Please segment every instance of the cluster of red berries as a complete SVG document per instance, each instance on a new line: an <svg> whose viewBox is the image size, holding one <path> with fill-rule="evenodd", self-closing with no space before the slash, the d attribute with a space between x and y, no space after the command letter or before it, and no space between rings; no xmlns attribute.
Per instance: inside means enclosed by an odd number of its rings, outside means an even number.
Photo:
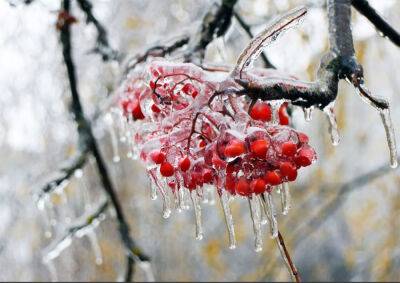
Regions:
<svg viewBox="0 0 400 283"><path fill-rule="evenodd" d="M247 196L263 193L284 182L290 182L296 180L299 168L309 166L316 158L315 152L308 144L308 137L287 126L289 122L287 111L287 103L283 103L275 109L268 103L259 101L253 105L244 97L221 97L210 104L210 98L226 84L226 74L205 71L192 64L180 63L173 63L166 61L153 61L142 70L132 75L123 86L120 102L120 106L128 122L138 124L134 138L134 144L139 150L141 159L151 168L157 167L158 175L162 182L174 190L184 188L194 190L206 184L213 184L219 191L225 190L232 194Z"/></svg>

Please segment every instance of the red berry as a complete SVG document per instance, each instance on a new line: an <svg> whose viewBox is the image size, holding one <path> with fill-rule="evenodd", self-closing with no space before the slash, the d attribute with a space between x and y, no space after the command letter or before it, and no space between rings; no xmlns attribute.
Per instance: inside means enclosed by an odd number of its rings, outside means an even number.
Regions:
<svg viewBox="0 0 400 283"><path fill-rule="evenodd" d="M289 125L289 117L286 110L287 106L287 103L283 103L280 107L278 113L279 117L279 121L281 125Z"/></svg>
<svg viewBox="0 0 400 283"><path fill-rule="evenodd" d="M283 176L287 177L287 180L292 181L296 180L297 176L297 168L290 162L282 162L280 165L280 172L281 172Z"/></svg>
<svg viewBox="0 0 400 283"><path fill-rule="evenodd" d="M196 91L195 89L192 93L192 97L195 98L197 97L198 93L197 89Z"/></svg>
<svg viewBox="0 0 400 283"><path fill-rule="evenodd" d="M251 191L257 194L260 194L264 192L266 188L266 183L262 178L258 178L258 179L253 180L250 184Z"/></svg>
<svg viewBox="0 0 400 283"><path fill-rule="evenodd" d="M282 154L286 156L294 156L296 154L297 150L297 145L291 141L287 141L282 144Z"/></svg>
<svg viewBox="0 0 400 283"><path fill-rule="evenodd" d="M307 135L303 133L299 132L296 134L298 134L298 138L300 143L308 143L309 141L309 139Z"/></svg>
<svg viewBox="0 0 400 283"><path fill-rule="evenodd" d="M251 110L250 115L254 120L260 120L266 122L270 121L272 117L272 114L270 106L266 103L261 102L257 102L253 107Z"/></svg>
<svg viewBox="0 0 400 283"><path fill-rule="evenodd" d="M153 104L151 107L151 110L155 113L160 113L161 110L160 109L157 105Z"/></svg>
<svg viewBox="0 0 400 283"><path fill-rule="evenodd" d="M150 153L150 156L153 162L157 164L160 164L164 162L165 158L165 154L160 151L155 150Z"/></svg>
<svg viewBox="0 0 400 283"><path fill-rule="evenodd" d="M154 81L150 81L149 85L152 90L154 90L156 87L156 85Z"/></svg>
<svg viewBox="0 0 400 283"><path fill-rule="evenodd" d="M251 143L250 147L251 151L252 152L259 158L265 158L269 146L269 142L266 140L265 140L259 139L261 140L257 140Z"/></svg>
<svg viewBox="0 0 400 283"><path fill-rule="evenodd" d="M212 161L213 167L217 169L221 169L226 167L226 162L224 160L220 159L218 155L215 153L213 153Z"/></svg>
<svg viewBox="0 0 400 283"><path fill-rule="evenodd" d="M273 185L273 186L278 185L282 183L282 179L280 174L276 171L267 171L264 177L264 179L268 184Z"/></svg>
<svg viewBox="0 0 400 283"><path fill-rule="evenodd" d="M181 170L185 172L186 171L190 168L191 163L189 158L187 157L184 158L179 161L179 166Z"/></svg>
<svg viewBox="0 0 400 283"><path fill-rule="evenodd" d="M202 148L204 148L205 147L207 143L206 144L205 140L202 139L199 143L199 147Z"/></svg>
<svg viewBox="0 0 400 283"><path fill-rule="evenodd" d="M137 100L136 100L132 102L130 106L130 109L132 113L133 118L137 120L145 118L142 112L139 101Z"/></svg>
<svg viewBox="0 0 400 283"><path fill-rule="evenodd" d="M169 177L173 175L174 173L174 168L169 162L165 162L163 163L162 163L160 167L160 171L161 175L165 177Z"/></svg>
<svg viewBox="0 0 400 283"><path fill-rule="evenodd" d="M248 196L250 193L250 187L248 182L245 177L241 177L238 181L235 188L237 194L244 196Z"/></svg>
<svg viewBox="0 0 400 283"><path fill-rule="evenodd" d="M169 183L168 181L168 185L171 189L175 189L176 185L175 181L170 181Z"/></svg>
<svg viewBox="0 0 400 283"><path fill-rule="evenodd" d="M302 148L298 153L297 158L296 156L295 161L296 165L304 167L311 165L315 155L314 151L310 148Z"/></svg>
<svg viewBox="0 0 400 283"><path fill-rule="evenodd" d="M208 169L205 169L203 172L203 182L206 183L210 183L213 179L213 174L212 170Z"/></svg>
<svg viewBox="0 0 400 283"><path fill-rule="evenodd" d="M245 153L245 146L243 142L238 140L233 140L225 147L224 152L225 156L228 157L235 157Z"/></svg>
<svg viewBox="0 0 400 283"><path fill-rule="evenodd" d="M235 181L233 177L231 176L233 175L227 175L226 178L225 182L225 186L226 190L232 194L235 194Z"/></svg>
<svg viewBox="0 0 400 283"><path fill-rule="evenodd" d="M188 83L187 83L182 87L182 91L186 94L188 94L192 89L192 84Z"/></svg>

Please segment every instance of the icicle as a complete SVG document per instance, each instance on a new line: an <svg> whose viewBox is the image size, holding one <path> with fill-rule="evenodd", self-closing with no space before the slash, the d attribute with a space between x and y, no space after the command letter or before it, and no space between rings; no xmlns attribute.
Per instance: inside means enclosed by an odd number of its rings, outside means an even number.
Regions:
<svg viewBox="0 0 400 283"><path fill-rule="evenodd" d="M43 263L47 268L50 274L51 282L56 282L60 281L58 279L57 271L55 267L54 262L50 261L45 262L44 260Z"/></svg>
<svg viewBox="0 0 400 283"><path fill-rule="evenodd" d="M365 102L374 108L378 111L381 117L384 127L390 154L390 166L395 169L398 165L397 158L397 150L395 137L394 130L391 118L390 111L388 102L384 98L376 97L372 96L368 88L364 84L360 84L356 89L357 92ZM387 106L387 108L383 108L379 103L385 103ZM351 83L350 81L347 82Z"/></svg>
<svg viewBox="0 0 400 283"><path fill-rule="evenodd" d="M214 205L215 203L214 187L210 185L206 185L202 188L204 188L204 192L203 203L205 204Z"/></svg>
<svg viewBox="0 0 400 283"><path fill-rule="evenodd" d="M104 118L108 125L109 132L111 140L113 157L113 162L115 162L116 163L120 161L117 136L114 127L115 127L112 115L110 114L112 113L107 113Z"/></svg>
<svg viewBox="0 0 400 283"><path fill-rule="evenodd" d="M138 264L140 268L144 271L146 280L144 281L149 282L155 282L155 278L152 270L150 262L146 261L140 261Z"/></svg>
<svg viewBox="0 0 400 283"><path fill-rule="evenodd" d="M281 195L282 213L283 215L287 215L289 210L291 207L291 198L290 194L289 185L286 181L282 186Z"/></svg>
<svg viewBox="0 0 400 283"><path fill-rule="evenodd" d="M95 258L96 265L102 265L103 263L103 258L102 253L98 240L97 235L92 229L87 235L91 243L93 250L94 250Z"/></svg>
<svg viewBox="0 0 400 283"><path fill-rule="evenodd" d="M154 181L153 182L150 172L149 174L149 169L148 171L147 169L148 173L147 175L149 180L150 186L150 196L151 200L156 200L157 198L157 186Z"/></svg>
<svg viewBox="0 0 400 283"><path fill-rule="evenodd" d="M159 187L159 189L163 198L163 218L167 219L168 218L170 217L171 211L171 206L170 199L169 195L168 195L163 187Z"/></svg>
<svg viewBox="0 0 400 283"><path fill-rule="evenodd" d="M255 251L258 252L262 251L262 243L261 222L261 215L260 204L255 194L252 195L252 196L248 198L253 226L254 233L255 237Z"/></svg>
<svg viewBox="0 0 400 283"><path fill-rule="evenodd" d="M229 198L228 193L224 190L221 191L220 199L224 214L228 232L229 234L229 248L231 249L235 249L236 247L236 243L234 226L233 219L229 205Z"/></svg>
<svg viewBox="0 0 400 283"><path fill-rule="evenodd" d="M264 193L263 194L264 198L262 198L263 202L263 207L267 216L269 220L269 221L271 236L273 238L277 237L278 233L278 226L275 214L275 211L272 197L271 193L266 192Z"/></svg>
<svg viewBox="0 0 400 283"><path fill-rule="evenodd" d="M336 146L339 144L340 138L337 125L336 118L336 117L334 113L334 102L331 103L323 109L324 112L327 116L329 123L329 129L331 137L332 145Z"/></svg>
<svg viewBox="0 0 400 283"><path fill-rule="evenodd" d="M196 190L192 190L191 193L190 193L194 209L196 222L196 238L197 240L201 240L203 237L203 232L201 214L201 207L199 199Z"/></svg>
<svg viewBox="0 0 400 283"><path fill-rule="evenodd" d="M397 150L395 137L394 130L390 114L390 112L389 108L387 109L380 109L379 111L385 130L388 145L390 154L390 166L393 168L397 168L398 164L397 159Z"/></svg>
<svg viewBox="0 0 400 283"><path fill-rule="evenodd" d="M58 257L62 251L63 251L72 244L72 239L70 235L68 235L56 244L56 246L49 251L43 258L43 262L46 263L51 261Z"/></svg>
<svg viewBox="0 0 400 283"><path fill-rule="evenodd" d="M312 119L312 115L313 107L306 107L308 108L303 108L304 113L304 117L307 122L310 122Z"/></svg>

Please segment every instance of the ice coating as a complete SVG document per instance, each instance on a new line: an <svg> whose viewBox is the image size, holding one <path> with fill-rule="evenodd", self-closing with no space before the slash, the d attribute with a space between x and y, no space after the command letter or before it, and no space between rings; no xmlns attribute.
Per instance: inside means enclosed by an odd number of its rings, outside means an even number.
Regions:
<svg viewBox="0 0 400 283"><path fill-rule="evenodd" d="M226 221L231 249L236 246L232 216L229 207L230 197L243 197L249 199L256 238L256 251L262 250L261 224L266 222L265 212L268 211L272 232L275 236L277 227L271 199L261 204L260 196L264 193L270 194L276 186L295 181L301 168L311 165L316 158L315 152L308 142L308 137L288 126L290 118L286 111L289 103L282 101L265 102L248 100L245 96L236 96L233 91L240 87L226 71L206 70L190 63L171 62L163 59L153 59L132 71L119 89L118 110L112 110L120 116L112 121L123 133L117 135L125 137L125 143L129 146L130 157L141 160L146 166L151 182L151 198L155 200L157 193L161 195L163 202L163 217L168 218L173 210L182 211L188 209L190 201L194 209L196 228L196 238L201 239L203 235L201 220L201 204L213 202L214 196L219 196ZM246 72L246 77L275 78L279 76L278 72L256 69ZM285 200L285 214L290 206ZM286 190L283 197L287 198L289 194Z"/></svg>

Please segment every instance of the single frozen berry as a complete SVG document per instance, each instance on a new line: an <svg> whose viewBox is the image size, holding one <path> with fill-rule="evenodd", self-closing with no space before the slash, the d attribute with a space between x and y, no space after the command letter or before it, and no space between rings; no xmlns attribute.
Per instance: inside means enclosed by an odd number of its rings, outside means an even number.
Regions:
<svg viewBox="0 0 400 283"><path fill-rule="evenodd" d="M165 160L165 154L160 151L157 150L150 152L150 156L151 158L154 163L159 164L163 163Z"/></svg>
<svg viewBox="0 0 400 283"><path fill-rule="evenodd" d="M161 110L160 109L157 105L153 104L151 107L151 110L155 113L160 113Z"/></svg>
<svg viewBox="0 0 400 283"><path fill-rule="evenodd" d="M268 184L273 185L273 186L278 185L282 183L282 178L280 174L276 171L267 171L264 177L264 179Z"/></svg>
<svg viewBox="0 0 400 283"><path fill-rule="evenodd" d="M145 118L142 112L139 101L137 100L134 101L133 100L130 106L129 106L131 111L130 112L132 113L132 117L136 120L140 120Z"/></svg>
<svg viewBox="0 0 400 283"><path fill-rule="evenodd" d="M199 143L199 147L202 148L204 148L206 145L207 144L205 140L203 138Z"/></svg>
<svg viewBox="0 0 400 283"><path fill-rule="evenodd" d="M266 122L271 121L272 115L271 109L269 105L267 103L261 102L257 102L253 107L250 112L250 116L255 120L260 120L264 122Z"/></svg>
<svg viewBox="0 0 400 283"><path fill-rule="evenodd" d="M266 183L262 178L258 178L258 179L253 180L250 184L251 191L257 194L260 194L264 192L266 188Z"/></svg>
<svg viewBox="0 0 400 283"><path fill-rule="evenodd" d="M224 152L225 156L228 157L236 157L246 152L245 146L243 142L239 140L233 140L225 147Z"/></svg>
<svg viewBox="0 0 400 283"><path fill-rule="evenodd" d="M309 139L307 135L303 133L299 132L297 133L298 137L300 143L308 143L309 141Z"/></svg>
<svg viewBox="0 0 400 283"><path fill-rule="evenodd" d="M291 141L287 141L282 144L282 154L285 156L294 156L296 154L297 150L297 145Z"/></svg>
<svg viewBox="0 0 400 283"><path fill-rule="evenodd" d="M293 181L296 180L297 176L297 169L295 165L294 165L290 162L282 162L280 165L280 171L283 176L287 177L288 182L289 181Z"/></svg>
<svg viewBox="0 0 400 283"><path fill-rule="evenodd" d="M185 172L186 171L190 168L191 163L189 158L187 157L184 158L179 161L179 166L181 170Z"/></svg>
<svg viewBox="0 0 400 283"><path fill-rule="evenodd" d="M297 157L295 159L296 164L299 166L305 167L311 165L312 162L314 158L314 152L312 149L308 148L302 148L298 153Z"/></svg>
<svg viewBox="0 0 400 283"><path fill-rule="evenodd" d="M210 183L213 179L213 173L211 169L205 169L203 172L203 182L206 183Z"/></svg>
<svg viewBox="0 0 400 283"><path fill-rule="evenodd" d="M237 194L244 196L248 196L250 193L250 187L248 182L245 177L241 177L238 181L235 188Z"/></svg>
<svg viewBox="0 0 400 283"><path fill-rule="evenodd" d="M269 142L266 140L259 139L261 140L257 140L251 143L250 147L252 154L253 152L255 156L259 158L265 158L269 146Z"/></svg>
<svg viewBox="0 0 400 283"><path fill-rule="evenodd" d="M169 177L173 175L174 173L174 168L169 162L165 162L163 163L162 163L160 167L160 171L161 175L165 177Z"/></svg>
<svg viewBox="0 0 400 283"><path fill-rule="evenodd" d="M283 103L280 107L278 113L279 119L279 123L282 125L289 125L289 117L286 110L287 106L287 103Z"/></svg>

